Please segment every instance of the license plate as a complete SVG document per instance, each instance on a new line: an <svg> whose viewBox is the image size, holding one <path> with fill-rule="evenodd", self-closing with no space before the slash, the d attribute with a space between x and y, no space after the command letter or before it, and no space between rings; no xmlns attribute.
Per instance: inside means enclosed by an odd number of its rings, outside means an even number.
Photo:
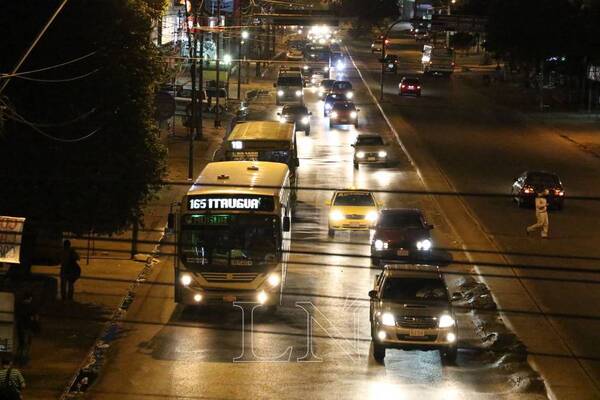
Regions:
<svg viewBox="0 0 600 400"><path fill-rule="evenodd" d="M413 90L414 88L414 86L408 86L409 91L410 90Z"/></svg>
<svg viewBox="0 0 600 400"><path fill-rule="evenodd" d="M368 161L376 161L376 158L374 157L368 157Z"/></svg>
<svg viewBox="0 0 600 400"><path fill-rule="evenodd" d="M359 228L360 226L360 224L350 224L350 227L353 228Z"/></svg>
<svg viewBox="0 0 600 400"><path fill-rule="evenodd" d="M409 336L417 337L421 337L425 336L425 333L423 329L410 329L409 332Z"/></svg>
<svg viewBox="0 0 600 400"><path fill-rule="evenodd" d="M226 302L235 302L236 300L236 296L233 296L229 295L227 296L223 296L223 301Z"/></svg>
<svg viewBox="0 0 600 400"><path fill-rule="evenodd" d="M409 255L409 251L405 249L401 249L397 251L397 255L400 256L407 256Z"/></svg>

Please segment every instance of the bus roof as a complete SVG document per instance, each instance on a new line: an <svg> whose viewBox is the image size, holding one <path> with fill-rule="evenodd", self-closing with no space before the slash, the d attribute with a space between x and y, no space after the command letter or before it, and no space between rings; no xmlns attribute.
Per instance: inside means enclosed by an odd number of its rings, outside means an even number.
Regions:
<svg viewBox="0 0 600 400"><path fill-rule="evenodd" d="M290 123L284 123L272 121L251 121L249 122L238 123L229 135L226 141L287 141L291 142L294 137L294 125Z"/></svg>
<svg viewBox="0 0 600 400"><path fill-rule="evenodd" d="M186 194L193 195L227 193L245 193L278 196L282 187L286 184L286 180L289 174L289 170L286 164L281 163L258 161L225 161L221 162L212 162L207 164L195 182Z"/></svg>

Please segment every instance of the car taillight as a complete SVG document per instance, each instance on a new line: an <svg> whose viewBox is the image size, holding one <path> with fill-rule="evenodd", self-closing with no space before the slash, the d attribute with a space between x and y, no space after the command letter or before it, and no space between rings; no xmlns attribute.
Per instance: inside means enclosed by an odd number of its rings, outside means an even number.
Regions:
<svg viewBox="0 0 600 400"><path fill-rule="evenodd" d="M387 38L385 41L385 44L389 44L390 42Z"/></svg>
<svg viewBox="0 0 600 400"><path fill-rule="evenodd" d="M533 189L529 188L530 187L526 187L522 189L523 193L530 194L528 193L533 193Z"/></svg>
<svg viewBox="0 0 600 400"><path fill-rule="evenodd" d="M565 192L564 194L564 190L556 189L555 188L554 193L558 196L564 196Z"/></svg>

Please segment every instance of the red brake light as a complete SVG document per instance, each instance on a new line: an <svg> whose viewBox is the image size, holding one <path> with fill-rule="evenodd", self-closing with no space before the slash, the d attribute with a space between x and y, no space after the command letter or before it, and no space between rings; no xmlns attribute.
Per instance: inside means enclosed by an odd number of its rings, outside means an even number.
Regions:
<svg viewBox="0 0 600 400"><path fill-rule="evenodd" d="M402 83L401 88L406 88L406 86L407 85L403 84Z"/></svg>
<svg viewBox="0 0 600 400"><path fill-rule="evenodd" d="M385 40L385 44L389 44L390 41L387 39Z"/></svg>

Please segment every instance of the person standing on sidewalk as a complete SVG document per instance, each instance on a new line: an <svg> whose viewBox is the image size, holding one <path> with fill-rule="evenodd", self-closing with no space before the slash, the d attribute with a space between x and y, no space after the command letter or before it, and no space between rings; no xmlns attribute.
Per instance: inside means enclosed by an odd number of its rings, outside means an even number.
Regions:
<svg viewBox="0 0 600 400"><path fill-rule="evenodd" d="M12 361L8 358L2 358L2 365L0 371L0 400L18 400L22 399L21 392L25 387L25 381L21 373L18 369L12 367Z"/></svg>
<svg viewBox="0 0 600 400"><path fill-rule="evenodd" d="M29 359L29 352L34 331L39 331L39 318L33 304L33 297L30 291L24 293L21 301L17 303L16 310L16 326L18 341L18 345L16 359L24 365L26 365Z"/></svg>
<svg viewBox="0 0 600 400"><path fill-rule="evenodd" d="M63 249L61 257L61 267L60 271L61 285L61 296L62 300L72 300L74 293L74 284L81 274L81 270L78 262L80 258L76 250L71 247L71 243L69 240L65 240L63 244Z"/></svg>
<svg viewBox="0 0 600 400"><path fill-rule="evenodd" d="M548 237L549 222L547 209L548 205L546 197L549 193L547 189L541 192L538 192L535 201L535 207L536 223L527 227L526 230L527 234L528 234L536 230L541 229L541 237L547 239Z"/></svg>

